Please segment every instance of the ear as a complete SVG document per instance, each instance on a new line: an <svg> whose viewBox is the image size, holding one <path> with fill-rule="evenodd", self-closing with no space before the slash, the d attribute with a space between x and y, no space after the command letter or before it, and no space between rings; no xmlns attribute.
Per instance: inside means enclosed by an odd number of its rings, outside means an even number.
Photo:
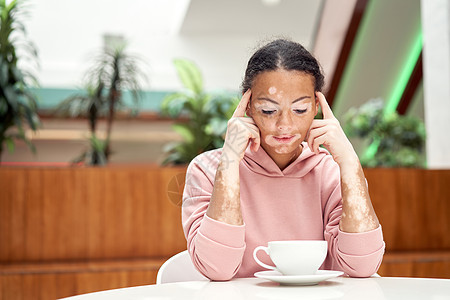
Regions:
<svg viewBox="0 0 450 300"><path fill-rule="evenodd" d="M315 117L318 113L319 111L319 104L320 106L319 100L316 94L315 95L315 115L314 113Z"/></svg>
<svg viewBox="0 0 450 300"><path fill-rule="evenodd" d="M251 114L251 98L247 105L246 111L245 112L247 116L252 117Z"/></svg>

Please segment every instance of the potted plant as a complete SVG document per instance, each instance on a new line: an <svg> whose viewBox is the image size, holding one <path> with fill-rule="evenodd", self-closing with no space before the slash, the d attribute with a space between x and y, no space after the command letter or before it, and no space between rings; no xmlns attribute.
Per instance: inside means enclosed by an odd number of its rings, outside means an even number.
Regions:
<svg viewBox="0 0 450 300"><path fill-rule="evenodd" d="M140 59L127 53L125 43L119 43L107 48L98 54L92 66L86 73L85 78L87 83L84 92L75 94L64 100L56 109L57 114L67 114L73 117L78 116L88 117L90 135L89 140L90 148L77 157L73 162L84 162L90 165L103 165L107 163L112 150L110 144L112 128L117 111L126 109L123 95L125 91L129 91L133 101L136 105L141 97L141 81L146 80L146 76L139 66L142 62ZM106 118L106 136L105 140L99 140L97 132L97 124L100 117Z"/></svg>
<svg viewBox="0 0 450 300"><path fill-rule="evenodd" d="M179 142L169 143L165 149L167 156L163 163L164 165L171 164L188 164L194 157L203 152L223 146L227 123L231 117L239 101L239 98L221 94L212 94L204 91L202 74L196 64L189 60L185 59L175 59L174 64L180 79L185 89L181 92L177 92L170 94L164 98L161 107L162 114L179 119L173 126L173 129L182 136L183 140Z"/></svg>
<svg viewBox="0 0 450 300"><path fill-rule="evenodd" d="M425 143L425 127L422 120L412 116L398 115L396 112L392 113L385 113L383 107L383 100L379 99L372 99L359 108L351 108L344 117L345 123L344 129L349 137L359 137L366 141L366 144L371 144L372 149L375 149L374 154L363 156L361 160L362 165L366 167L425 167L424 151Z"/></svg>
<svg viewBox="0 0 450 300"><path fill-rule="evenodd" d="M29 92L28 88L32 85L37 85L37 81L32 73L22 68L18 64L19 59L18 52L30 58L31 62L37 64L37 53L31 42L27 40L25 28L21 22L21 16L24 11L21 3L17 0L12 1L8 4L6 0L0 0L0 162L5 145L11 152L15 149L14 139L23 140L31 149L34 153L35 148L25 134L25 124L35 132L40 122L37 113L37 100L36 96ZM19 45L18 41L20 41L20 50Z"/></svg>

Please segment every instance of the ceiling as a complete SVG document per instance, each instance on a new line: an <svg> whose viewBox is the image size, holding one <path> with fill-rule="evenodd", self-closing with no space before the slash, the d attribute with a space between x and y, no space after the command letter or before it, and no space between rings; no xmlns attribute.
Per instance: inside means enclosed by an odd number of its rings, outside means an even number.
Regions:
<svg viewBox="0 0 450 300"><path fill-rule="evenodd" d="M237 88L241 79L243 66L248 58L250 50L256 47L257 42L275 36L288 36L310 47L313 43L320 17L323 0L136 0L121 1L115 0L27 0L29 16L25 23L31 39L38 48L41 68L38 77L43 87L72 87L80 85L80 79L87 68L87 62L95 50L101 49L105 35L123 36L129 43L130 50L149 62L150 89L164 90L178 88L178 80L171 61L176 57L187 57L197 62L209 79L209 87L218 88ZM276 3L271 5L263 4L268 1Z"/></svg>
<svg viewBox="0 0 450 300"><path fill-rule="evenodd" d="M299 0L280 0L278 4L270 5L265 4L267 1L257 0L229 0L225 1L213 0L191 0L183 23L179 33L184 34L237 35L255 35L276 36L282 34L301 40L310 42L314 37L323 1Z"/></svg>

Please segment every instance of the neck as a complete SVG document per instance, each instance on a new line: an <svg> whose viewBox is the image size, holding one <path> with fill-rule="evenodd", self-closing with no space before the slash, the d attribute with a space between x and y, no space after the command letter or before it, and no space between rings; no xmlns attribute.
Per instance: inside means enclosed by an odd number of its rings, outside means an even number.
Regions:
<svg viewBox="0 0 450 300"><path fill-rule="evenodd" d="M300 145L299 146L294 152L285 154L282 154L271 151L266 151L268 150L264 149L280 169L282 171L299 157L302 152L304 146Z"/></svg>

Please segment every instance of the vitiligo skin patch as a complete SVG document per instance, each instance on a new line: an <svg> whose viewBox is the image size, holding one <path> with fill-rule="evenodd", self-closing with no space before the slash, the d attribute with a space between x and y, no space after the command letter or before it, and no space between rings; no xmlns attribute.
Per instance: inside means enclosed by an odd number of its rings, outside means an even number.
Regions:
<svg viewBox="0 0 450 300"><path fill-rule="evenodd" d="M277 89L276 88L272 86L273 87L270 87L268 91L270 95L272 95L276 93L277 91Z"/></svg>
<svg viewBox="0 0 450 300"><path fill-rule="evenodd" d="M233 225L242 225L243 223L240 202L239 163L233 163L229 164L225 167L223 162L221 162L216 173L212 198L206 214L214 219Z"/></svg>
<svg viewBox="0 0 450 300"><path fill-rule="evenodd" d="M362 170L360 166L355 166L356 169L352 172L341 173L342 190L343 200L343 210L340 229L347 232L364 232L372 230L378 227L378 221L371 204L370 197L368 192L366 183L363 179Z"/></svg>

